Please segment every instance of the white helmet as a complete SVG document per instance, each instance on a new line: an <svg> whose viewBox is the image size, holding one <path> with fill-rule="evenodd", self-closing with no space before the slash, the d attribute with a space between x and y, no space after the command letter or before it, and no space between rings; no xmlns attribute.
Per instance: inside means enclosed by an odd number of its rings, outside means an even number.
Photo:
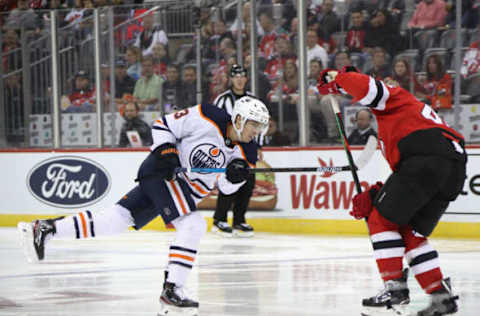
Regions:
<svg viewBox="0 0 480 316"><path fill-rule="evenodd" d="M261 123L262 127L261 133L265 133L268 128L269 118L269 113L267 108L263 102L258 99L249 96L245 96L235 101L234 106L232 112L231 119L235 130L239 138L241 138L241 133L244 127L247 120L251 120L256 122ZM241 120L240 128L236 128L235 121L237 116L240 116Z"/></svg>

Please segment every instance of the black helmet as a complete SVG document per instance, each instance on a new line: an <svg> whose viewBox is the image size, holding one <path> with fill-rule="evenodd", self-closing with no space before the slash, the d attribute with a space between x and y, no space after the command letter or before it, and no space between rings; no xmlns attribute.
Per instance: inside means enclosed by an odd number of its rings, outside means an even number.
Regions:
<svg viewBox="0 0 480 316"><path fill-rule="evenodd" d="M236 64L235 64L231 66L230 71L230 77L234 77L238 75L245 76L247 76L247 72L245 68L243 66Z"/></svg>

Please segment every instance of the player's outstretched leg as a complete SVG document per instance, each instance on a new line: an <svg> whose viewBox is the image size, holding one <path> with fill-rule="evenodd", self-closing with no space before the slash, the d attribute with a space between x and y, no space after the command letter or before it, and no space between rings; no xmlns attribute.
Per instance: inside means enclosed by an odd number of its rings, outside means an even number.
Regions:
<svg viewBox="0 0 480 316"><path fill-rule="evenodd" d="M368 298L362 300L362 310L361 315L365 316L386 315L407 315L407 307L410 301L409 296L409 290L407 285L408 269L404 269L401 278L397 279L389 280L385 282L385 288L383 289L375 296Z"/></svg>
<svg viewBox="0 0 480 316"><path fill-rule="evenodd" d="M438 316L452 314L457 312L458 308L456 301L459 296L453 295L451 287L450 278L445 278L447 279L442 280L442 288L430 294L431 300L430 305L425 309L418 312L417 316Z"/></svg>
<svg viewBox="0 0 480 316"><path fill-rule="evenodd" d="M28 261L33 262L40 261L44 259L45 249L45 243L56 234L55 220L63 219L63 216L55 219L40 220L36 220L30 223L24 222L19 222L17 226L18 231L20 235L20 242Z"/></svg>

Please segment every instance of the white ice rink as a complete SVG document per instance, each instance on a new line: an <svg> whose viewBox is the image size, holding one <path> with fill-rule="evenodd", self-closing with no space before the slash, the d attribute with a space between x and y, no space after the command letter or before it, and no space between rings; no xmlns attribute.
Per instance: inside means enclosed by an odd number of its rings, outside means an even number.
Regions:
<svg viewBox="0 0 480 316"><path fill-rule="evenodd" d="M361 298L376 294L382 286L378 276L367 237L323 237L258 233L251 239L228 239L215 236L209 233L202 241L198 258L189 280L189 287L194 297L199 299L201 316L229 315L236 316L359 315ZM39 316L77 315L86 316L131 315L156 316L159 306L158 300L163 280L163 272L166 262L169 242L173 237L173 233L155 232L129 232L115 237L80 241L55 240L48 244L45 261L39 264L27 263L18 244L16 230L12 228L0 228L0 315ZM480 241L442 240L432 240L432 244L438 249L444 274L451 277L454 291L460 295L458 315L471 316L480 315ZM409 280L412 301L411 310L418 310L428 304L428 297L421 290L411 274Z"/></svg>

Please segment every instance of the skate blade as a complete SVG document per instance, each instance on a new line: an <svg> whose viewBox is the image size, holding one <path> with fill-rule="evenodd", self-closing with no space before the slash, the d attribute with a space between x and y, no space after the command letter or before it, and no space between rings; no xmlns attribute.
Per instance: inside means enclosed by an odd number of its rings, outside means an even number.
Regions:
<svg viewBox="0 0 480 316"><path fill-rule="evenodd" d="M226 237L229 238L233 237L233 233L227 233L222 231L215 227L211 227L213 228L210 231L210 232L222 237Z"/></svg>
<svg viewBox="0 0 480 316"><path fill-rule="evenodd" d="M171 305L166 304L162 302L160 302L161 308L159 312L158 311L157 316L197 316L199 315L198 310L198 308L181 308Z"/></svg>
<svg viewBox="0 0 480 316"><path fill-rule="evenodd" d="M411 316L416 315L409 311L408 305L394 305L390 308L384 307L365 307L365 306L362 308L362 312L359 314L362 316Z"/></svg>
<svg viewBox="0 0 480 316"><path fill-rule="evenodd" d="M17 229L19 236L20 245L28 262L33 263L39 262L34 246L33 239L33 228L31 224L32 223L20 222L17 225Z"/></svg>
<svg viewBox="0 0 480 316"><path fill-rule="evenodd" d="M236 237L245 238L249 238L254 236L254 232L245 232L238 230L233 230L233 236Z"/></svg>

